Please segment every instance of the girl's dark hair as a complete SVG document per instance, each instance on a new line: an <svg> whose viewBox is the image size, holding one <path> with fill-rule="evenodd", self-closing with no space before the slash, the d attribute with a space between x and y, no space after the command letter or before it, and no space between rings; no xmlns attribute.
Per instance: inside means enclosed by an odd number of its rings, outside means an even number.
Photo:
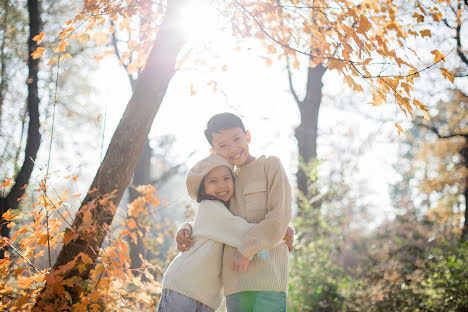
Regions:
<svg viewBox="0 0 468 312"><path fill-rule="evenodd" d="M205 179L203 177L203 181L202 179L199 190L197 196L197 202L199 203L203 200L216 200L222 202L228 209L230 206L230 201L225 202L225 201L222 200L211 195L206 194L205 192L205 188L204 183ZM233 181L234 183L234 177L231 170L230 170Z"/></svg>
<svg viewBox="0 0 468 312"><path fill-rule="evenodd" d="M246 132L244 125L241 119L237 115L230 113L223 113L217 114L211 117L207 123L206 129L204 133L210 145L213 147L212 137L212 133L233 128L239 128Z"/></svg>

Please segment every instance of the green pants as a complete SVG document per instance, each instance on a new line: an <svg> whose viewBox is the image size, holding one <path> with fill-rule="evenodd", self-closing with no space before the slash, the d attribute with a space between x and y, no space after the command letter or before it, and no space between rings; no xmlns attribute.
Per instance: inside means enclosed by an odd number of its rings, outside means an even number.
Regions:
<svg viewBox="0 0 468 312"><path fill-rule="evenodd" d="M241 292L226 296L226 304L228 312L286 312L286 294L283 292L261 291L247 291L245 292Z"/></svg>

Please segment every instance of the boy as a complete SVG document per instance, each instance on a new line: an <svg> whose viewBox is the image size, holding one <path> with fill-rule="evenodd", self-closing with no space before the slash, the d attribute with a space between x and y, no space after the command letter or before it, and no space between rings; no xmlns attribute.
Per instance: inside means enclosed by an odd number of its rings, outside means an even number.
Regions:
<svg viewBox="0 0 468 312"><path fill-rule="evenodd" d="M231 201L230 210L233 214L241 217L250 223L257 223L246 235L241 246L237 248L225 245L223 257L223 270L222 275L227 308L229 312L262 311L286 311L286 298L289 257L288 245L280 243L287 230L292 217L292 204L291 189L285 172L278 158L261 156L256 158L249 153L250 132L246 130L240 118L232 113L222 113L213 116L208 122L205 135L212 148L213 152L223 157L236 167L235 174L235 194ZM178 250L187 250L187 246L191 246L191 242L186 237L190 228L187 223L177 234Z"/></svg>

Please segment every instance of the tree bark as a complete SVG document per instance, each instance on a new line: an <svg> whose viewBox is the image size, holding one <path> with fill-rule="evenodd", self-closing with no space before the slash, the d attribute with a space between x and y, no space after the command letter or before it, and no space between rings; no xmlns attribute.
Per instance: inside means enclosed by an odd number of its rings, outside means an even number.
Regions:
<svg viewBox="0 0 468 312"><path fill-rule="evenodd" d="M301 124L295 129L295 134L298 144L299 163L298 170L296 175L297 179L297 186L300 192L307 198L311 198L312 194L309 188L310 178L303 169L304 165L309 165L317 156L317 142L318 118L322 95L322 86L323 88L322 78L327 68L320 64L314 68L308 68L308 72L306 88L306 93L303 100L300 101L293 88L289 68L288 69L290 86L291 90L299 109ZM300 215L300 210L297 214Z"/></svg>
<svg viewBox="0 0 468 312"><path fill-rule="evenodd" d="M115 209L130 181L140 154L144 147L151 126L166 92L169 83L175 72L175 62L182 45L181 33L177 26L177 14L184 1L180 0L168 1L166 15L157 35L146 65L137 81L135 89L122 118L112 138L105 157L98 170L88 194L82 202L71 229L76 236L71 241L64 245L50 274L52 278L46 280L45 287L34 307L34 311L40 311L56 300L60 302L60 296L53 293L53 284L48 283L58 274L63 280L72 278L75 280L80 279L84 281L89 278L92 264L81 261L85 265L79 270L76 265L69 268L60 268L65 265L79 259L80 252L86 254L93 262L97 259L101 245L108 232L115 213ZM75 303L86 290L76 282L73 287L66 287ZM108 194L113 194L109 200L102 200ZM84 218L90 210L93 218ZM91 233L82 229L86 228L92 229ZM86 224L83 220L87 220L92 224Z"/></svg>
<svg viewBox="0 0 468 312"><path fill-rule="evenodd" d="M464 195L465 203L464 224L461 237L462 242L463 241L468 241L468 173L465 177L465 182ZM465 170L468 170L468 138L466 135L465 138L465 144L461 152L462 157L463 156L464 160L464 164Z"/></svg>
<svg viewBox="0 0 468 312"><path fill-rule="evenodd" d="M17 209L19 206L18 198L24 195L25 191L24 185L28 184L34 167L34 164L41 141L39 118L39 108L38 83L39 59L34 60L30 54L36 50L37 46L36 42L32 40L34 36L38 35L42 29L41 10L39 0L28 0L28 7L30 26L28 45L28 77L27 82L28 88L27 105L29 120L27 138L24 161L22 166L15 179L15 183L6 197L0 200L0 230L3 237L10 238L10 230L7 226L9 222L3 219L2 214L10 209ZM4 258L5 249L0 249L0 259Z"/></svg>

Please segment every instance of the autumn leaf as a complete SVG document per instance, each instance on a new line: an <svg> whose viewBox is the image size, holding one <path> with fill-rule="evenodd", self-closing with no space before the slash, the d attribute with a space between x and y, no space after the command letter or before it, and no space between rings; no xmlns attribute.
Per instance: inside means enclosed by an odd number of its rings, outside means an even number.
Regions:
<svg viewBox="0 0 468 312"><path fill-rule="evenodd" d="M196 93L196 91L194 89L193 83L191 83L190 86L190 96L194 96Z"/></svg>
<svg viewBox="0 0 468 312"><path fill-rule="evenodd" d="M38 45L42 40L45 34L45 32L42 32L38 35L34 36L32 40L37 42Z"/></svg>
<svg viewBox="0 0 468 312"><path fill-rule="evenodd" d="M402 127L397 123L395 121L395 126L398 130L398 134L400 135L403 131Z"/></svg>
<svg viewBox="0 0 468 312"><path fill-rule="evenodd" d="M266 65L267 67L271 67L272 65L272 60L269 58L265 58Z"/></svg>
<svg viewBox="0 0 468 312"><path fill-rule="evenodd" d="M33 53L31 53L32 58L35 59L41 58L45 50L46 49L42 47L38 47Z"/></svg>
<svg viewBox="0 0 468 312"><path fill-rule="evenodd" d="M70 53L66 53L60 56L60 61L62 61L67 60L72 58L71 54Z"/></svg>
<svg viewBox="0 0 468 312"><path fill-rule="evenodd" d="M101 32L97 32L92 36L92 40L94 40L97 46L104 45L102 44L106 44L109 42L109 38L107 34L108 33Z"/></svg>
<svg viewBox="0 0 468 312"><path fill-rule="evenodd" d="M431 37L431 31L426 29L427 30L424 30L420 31L420 33L422 37Z"/></svg>
<svg viewBox="0 0 468 312"><path fill-rule="evenodd" d="M11 183L12 180L9 178L8 177L2 185L0 185L0 188L8 187Z"/></svg>
<svg viewBox="0 0 468 312"><path fill-rule="evenodd" d="M54 51L56 53L62 52L66 50L66 49L69 44L65 39L63 39Z"/></svg>
<svg viewBox="0 0 468 312"><path fill-rule="evenodd" d="M441 60L445 62L445 56L437 50L434 50L430 52L435 55L434 60L435 63L439 62Z"/></svg>
<svg viewBox="0 0 468 312"><path fill-rule="evenodd" d="M420 14L414 13L412 17L417 19L417 22L420 23L424 22L424 16Z"/></svg>
<svg viewBox="0 0 468 312"><path fill-rule="evenodd" d="M227 65L223 65L221 69L222 72L226 72L227 70Z"/></svg>
<svg viewBox="0 0 468 312"><path fill-rule="evenodd" d="M450 73L444 68L440 68L441 71L443 76L447 79L449 79L453 84L454 82L454 76Z"/></svg>
<svg viewBox="0 0 468 312"><path fill-rule="evenodd" d="M88 255L83 252L80 252L79 255L83 261L83 263L88 264L94 263L93 262L93 261Z"/></svg>
<svg viewBox="0 0 468 312"><path fill-rule="evenodd" d="M20 201L28 196L28 195L26 192L25 194L17 199L17 201Z"/></svg>
<svg viewBox="0 0 468 312"><path fill-rule="evenodd" d="M328 62L327 68L331 70L336 69L340 71L342 71L342 68L345 67L345 62L340 60L332 59Z"/></svg>

